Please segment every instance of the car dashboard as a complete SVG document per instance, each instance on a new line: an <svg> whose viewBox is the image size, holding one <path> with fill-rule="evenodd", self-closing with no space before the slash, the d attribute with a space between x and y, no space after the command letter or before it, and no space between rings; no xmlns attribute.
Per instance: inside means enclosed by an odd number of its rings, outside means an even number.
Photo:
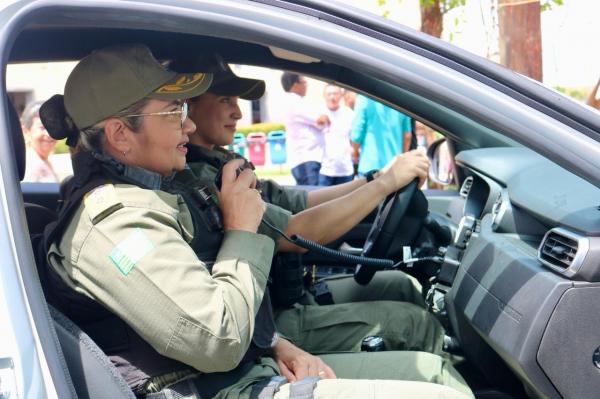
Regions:
<svg viewBox="0 0 600 399"><path fill-rule="evenodd" d="M528 397L568 398L596 397L600 389L600 300L600 264L598 254L600 250L600 189L526 148L490 148L464 151L457 155L456 164L468 174L460 193L466 196L463 217L474 220L474 226L467 240L453 284L446 297L446 305L452 327L467 357L477 365L492 382L505 386L513 380L522 382Z"/></svg>

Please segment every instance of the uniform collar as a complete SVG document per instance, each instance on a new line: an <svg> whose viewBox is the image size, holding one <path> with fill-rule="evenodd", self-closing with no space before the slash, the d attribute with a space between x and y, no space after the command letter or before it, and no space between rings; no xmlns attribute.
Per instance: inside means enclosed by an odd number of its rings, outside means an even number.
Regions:
<svg viewBox="0 0 600 399"><path fill-rule="evenodd" d="M213 147L213 149L208 149L204 147L196 145L189 144L187 145L188 151L186 158L188 163L195 163L202 162L207 163L218 169L222 164L232 159L236 158L236 154L217 146Z"/></svg>
<svg viewBox="0 0 600 399"><path fill-rule="evenodd" d="M123 164L112 157L108 155L95 152L94 151L93 156L105 165L111 168L131 182L143 188L154 190L160 190L163 184L163 182L171 180L173 175L166 178L159 174L140 167Z"/></svg>

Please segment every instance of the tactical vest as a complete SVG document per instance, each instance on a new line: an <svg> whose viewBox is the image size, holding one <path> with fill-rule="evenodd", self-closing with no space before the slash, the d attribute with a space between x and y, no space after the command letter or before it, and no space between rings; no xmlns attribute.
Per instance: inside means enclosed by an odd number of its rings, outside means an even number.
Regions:
<svg viewBox="0 0 600 399"><path fill-rule="evenodd" d="M237 153L229 151L217 146L209 153L209 151L198 146L189 144L187 147L189 152L186 155L187 163L202 162L206 163L218 169L225 163L233 159L245 159L244 157Z"/></svg>
<svg viewBox="0 0 600 399"><path fill-rule="evenodd" d="M64 188L64 198L59 211L58 220L48 225L45 230L43 236L32 239L36 252L36 258L44 292L48 302L72 320L97 343L100 348L107 354L136 394L146 393L146 384L151 378L169 374L181 378L181 375L198 373L185 364L161 355L145 341L126 323L103 306L90 298L77 292L67 285L47 262L47 254L51 244L60 240L86 193L104 184L130 184L143 187L141 183L123 175L123 166L115 162L100 161L97 156L87 152L81 152L73 157L74 177L67 182ZM218 226L220 212L215 202L210 199L205 192L192 189L187 179L193 179L193 174L177 182L172 182L169 192L181 195L191 213L194 229L194 237L190 245L200 259L210 268L214 262L223 238L222 228ZM275 325L267 289L255 319L255 328L251 344L241 363L253 360L269 351L275 335Z"/></svg>
<svg viewBox="0 0 600 399"><path fill-rule="evenodd" d="M310 276L305 276L301 255L291 256L288 255L284 261L281 256L276 255L270 272L269 281L269 290L272 297L272 303L277 308L288 308L302 299L305 293L305 286L310 284ZM187 145L188 151L186 158L188 164L204 164L198 171L202 174L211 167L218 171L227 162L234 159L246 159L235 152L229 151L217 146L211 151L195 145ZM330 293L325 289L325 295L315 295L315 300L321 305L332 304L333 300ZM268 192L262 191L261 196L265 202L270 203Z"/></svg>

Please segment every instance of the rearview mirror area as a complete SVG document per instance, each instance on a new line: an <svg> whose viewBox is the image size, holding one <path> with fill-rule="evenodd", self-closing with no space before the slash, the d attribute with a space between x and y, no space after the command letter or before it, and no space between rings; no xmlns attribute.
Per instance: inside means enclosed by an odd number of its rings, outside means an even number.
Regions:
<svg viewBox="0 0 600 399"><path fill-rule="evenodd" d="M429 178L436 183L443 185L450 185L454 180L454 166L451 155L448 149L448 146L445 138L440 138L435 141L428 147L427 154L430 161Z"/></svg>

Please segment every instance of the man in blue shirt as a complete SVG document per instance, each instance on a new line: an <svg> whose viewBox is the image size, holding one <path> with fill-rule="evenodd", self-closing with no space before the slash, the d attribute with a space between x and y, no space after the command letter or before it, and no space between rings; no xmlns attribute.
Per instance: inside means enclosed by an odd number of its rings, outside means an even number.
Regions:
<svg viewBox="0 0 600 399"><path fill-rule="evenodd" d="M354 161L359 160L358 173L363 175L369 171L383 168L396 154L407 151L410 140L411 124L411 118L383 104L359 94L356 99L354 110L355 114L353 122L351 137Z"/></svg>

